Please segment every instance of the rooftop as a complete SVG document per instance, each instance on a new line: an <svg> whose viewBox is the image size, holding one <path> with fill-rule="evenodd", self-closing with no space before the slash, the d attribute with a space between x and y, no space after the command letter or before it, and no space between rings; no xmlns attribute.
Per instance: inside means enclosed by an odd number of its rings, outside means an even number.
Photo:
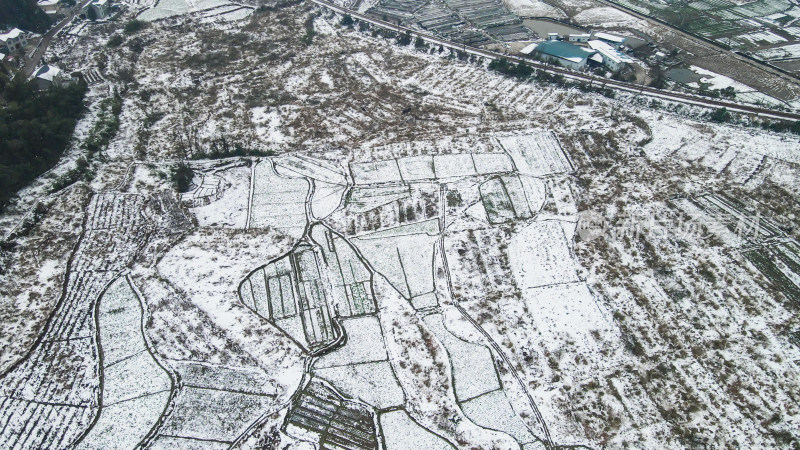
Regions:
<svg viewBox="0 0 800 450"><path fill-rule="evenodd" d="M51 82L57 77L58 77L62 70L54 66L44 65L34 73L34 77L46 80Z"/></svg>
<svg viewBox="0 0 800 450"><path fill-rule="evenodd" d="M627 55L619 51L607 43L603 41L599 40L591 40L587 42L591 48L597 51L603 55L607 58L612 60L618 63L633 63L633 60Z"/></svg>
<svg viewBox="0 0 800 450"><path fill-rule="evenodd" d="M546 41L537 45L536 50L541 53L567 60L574 62L579 62L591 56L594 52L593 50L589 50L563 41Z"/></svg>
<svg viewBox="0 0 800 450"><path fill-rule="evenodd" d="M597 32L592 36L596 39L600 39L605 41L614 42L620 44L624 43L627 38L623 37L603 32Z"/></svg>
<svg viewBox="0 0 800 450"><path fill-rule="evenodd" d="M14 39L19 37L21 35L25 32L17 28L13 28L13 29L4 34L0 34L0 41L5 42L10 39Z"/></svg>
<svg viewBox="0 0 800 450"><path fill-rule="evenodd" d="M533 52L536 48L538 44L534 43L532 43L520 50L520 53L527 55L528 55Z"/></svg>

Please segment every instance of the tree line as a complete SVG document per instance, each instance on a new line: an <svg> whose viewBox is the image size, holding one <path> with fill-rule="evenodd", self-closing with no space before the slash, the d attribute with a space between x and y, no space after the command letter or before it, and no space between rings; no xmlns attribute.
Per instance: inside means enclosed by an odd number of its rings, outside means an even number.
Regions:
<svg viewBox="0 0 800 450"><path fill-rule="evenodd" d="M38 7L36 0L0 0L0 30L10 28L16 27L26 31L30 31L40 33L44 33L49 28L51 21L47 14Z"/></svg>
<svg viewBox="0 0 800 450"><path fill-rule="evenodd" d="M54 166L68 145L78 119L85 109L83 101L87 86L82 82L63 87L39 91L29 84L21 81L15 81L3 87L0 111L0 212L17 191Z"/></svg>

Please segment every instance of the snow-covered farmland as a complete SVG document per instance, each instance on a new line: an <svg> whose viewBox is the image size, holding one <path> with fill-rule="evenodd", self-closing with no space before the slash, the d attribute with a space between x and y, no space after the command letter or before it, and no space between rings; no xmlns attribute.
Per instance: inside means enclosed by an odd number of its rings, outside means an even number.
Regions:
<svg viewBox="0 0 800 450"><path fill-rule="evenodd" d="M706 123L700 109L661 104L618 92L618 99L539 83L522 83L486 70L486 61L464 62L433 46L421 50L341 24L341 18L308 3L268 5L237 21L249 8L219 3L162 3L156 6L183 12L129 36L117 28L152 2L131 3L121 20L84 28L57 47L61 63L94 75L90 106L117 87L124 100L119 134L92 164L93 180L49 195L39 179L1 223L16 234L0 251L4 322L0 398L0 445L68 447L80 435L88 447L102 441L133 448L146 426L136 421L167 403L142 445L158 448L230 447L251 448L542 448L552 446L683 448L694 445L761 448L790 447L797 438L796 301L798 289L796 232L797 138L752 127ZM758 231L766 240L739 243L717 236L611 234L588 240L574 230L586 210L600 211L612 224L629 217L723 216L752 225L753 217L773 215ZM588 0L557 3L582 20L617 25L628 19ZM169 174L184 159L195 177L180 202ZM136 297L124 297L131 308L114 308L111 302L126 276L142 303L141 316L133 314ZM729 197L746 204L739 215L716 200ZM154 365L162 364L160 385L141 371ZM119 32L126 45L106 47L109 37ZM139 377L141 384L120 384L122 375ZM729 82L707 73L710 86ZM540 8L545 4L514 2L517 7ZM31 208L30 223L14 224ZM106 324L127 332L108 335ZM155 386L165 390L135 399Z"/></svg>
<svg viewBox="0 0 800 450"><path fill-rule="evenodd" d="M547 17L551 18L562 19L566 17L563 11L541 0L507 0L506 3L510 9L520 16L525 17Z"/></svg>
<svg viewBox="0 0 800 450"><path fill-rule="evenodd" d="M194 205L191 210L200 226L235 228L244 229L246 225L251 182L251 168L241 165L214 171L210 173L203 172L202 184L189 194L184 194L182 199ZM208 182L213 180L213 184Z"/></svg>
<svg viewBox="0 0 800 450"><path fill-rule="evenodd" d="M517 234L513 235L509 244L509 260L518 285L522 289L532 288L549 285L569 283L578 281L577 267L571 254L569 244L563 228L558 221L544 221L533 223L524 228Z"/></svg>
<svg viewBox="0 0 800 450"><path fill-rule="evenodd" d="M254 169L252 185L252 197L250 201L248 228L274 228L295 238L299 238L303 233L307 222L305 201L309 190L309 184L307 180L298 177L292 178L279 175L274 171L273 164L269 159L259 160Z"/></svg>
<svg viewBox="0 0 800 450"><path fill-rule="evenodd" d="M755 54L759 57L766 60L774 60L796 58L800 58L800 44L792 44L788 45L756 51Z"/></svg>
<svg viewBox="0 0 800 450"><path fill-rule="evenodd" d="M522 134L503 135L495 137L498 143L511 157L519 173L524 175L543 176L568 172L572 170L572 165L567 156L563 151L557 139L549 130L536 130Z"/></svg>
<svg viewBox="0 0 800 450"><path fill-rule="evenodd" d="M111 285L101 298L98 308L99 344L102 352L104 389L101 398L99 417L87 435L81 441L77 448L86 449L133 448L145 438L166 410L172 387L172 382L167 372L154 358L147 347L142 334L142 305L126 278L120 278Z"/></svg>
<svg viewBox="0 0 800 450"><path fill-rule="evenodd" d="M380 414L380 422L386 441L386 448L390 450L399 450L409 448L423 448L433 450L448 450L456 448L445 440L427 430L415 422L408 415L404 410L397 410Z"/></svg>

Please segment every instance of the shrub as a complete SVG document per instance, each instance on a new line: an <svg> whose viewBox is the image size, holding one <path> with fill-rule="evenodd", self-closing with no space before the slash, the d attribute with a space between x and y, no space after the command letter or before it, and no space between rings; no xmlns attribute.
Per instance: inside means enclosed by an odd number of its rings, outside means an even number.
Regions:
<svg viewBox="0 0 800 450"><path fill-rule="evenodd" d="M120 46L123 42L123 38L120 34L116 34L110 38L107 43L107 47L116 47Z"/></svg>
<svg viewBox="0 0 800 450"><path fill-rule="evenodd" d="M405 33L399 36L397 41L399 45L403 46L407 46L411 44L412 40L411 35L409 31L406 31Z"/></svg>
<svg viewBox="0 0 800 450"><path fill-rule="evenodd" d="M146 22L138 19L134 19L126 23L123 30L125 34L133 34L146 28L150 25Z"/></svg>
<svg viewBox="0 0 800 450"><path fill-rule="evenodd" d="M490 69L511 77L515 77L523 80L530 78L533 73L533 69L529 66L521 62L517 64L510 63L505 57L491 61L488 67Z"/></svg>
<svg viewBox="0 0 800 450"><path fill-rule="evenodd" d="M188 191L191 186L194 174L190 168L184 163L180 163L178 166L173 169L172 174L172 180L176 187L177 191L182 193Z"/></svg>
<svg viewBox="0 0 800 450"><path fill-rule="evenodd" d="M731 120L731 114L723 107L716 110L711 114L710 119L715 122L722 123L727 122Z"/></svg>

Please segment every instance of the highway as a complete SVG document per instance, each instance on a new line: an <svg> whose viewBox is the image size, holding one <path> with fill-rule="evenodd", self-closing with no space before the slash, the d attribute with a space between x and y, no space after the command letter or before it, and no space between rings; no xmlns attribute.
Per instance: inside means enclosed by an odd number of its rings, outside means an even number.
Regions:
<svg viewBox="0 0 800 450"><path fill-rule="evenodd" d="M641 85L613 80L586 73L577 72L524 58L455 43L427 33L390 23L337 5L326 0L310 0L316 4L342 14L348 14L353 17L380 27L403 33L407 32L413 37L420 37L427 42L491 59L505 58L510 61L525 64L535 69L555 74L559 74L568 79L578 81L640 95L644 95L653 98L714 109L723 107L732 112L751 114L763 118L796 121L800 120L800 112L790 112L701 96L692 94L658 89Z"/></svg>

